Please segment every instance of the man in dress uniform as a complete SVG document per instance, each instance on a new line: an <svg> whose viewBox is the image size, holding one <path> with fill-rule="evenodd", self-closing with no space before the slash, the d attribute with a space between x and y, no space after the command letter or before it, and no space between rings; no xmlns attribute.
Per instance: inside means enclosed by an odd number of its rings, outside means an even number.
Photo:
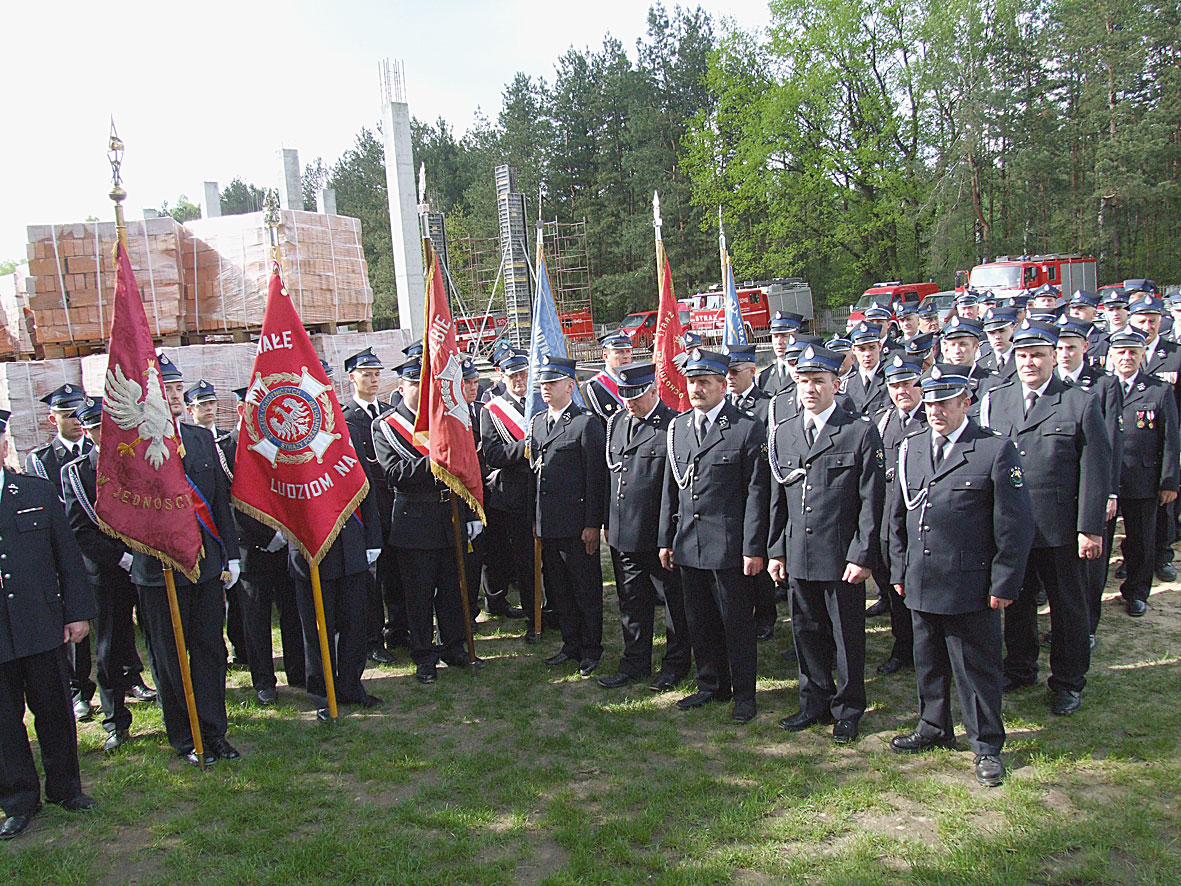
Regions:
<svg viewBox="0 0 1181 886"><path fill-rule="evenodd" d="M795 385L786 357L787 351L792 335L802 329L803 317L796 313L779 311L773 316L770 323L770 331L772 347L775 358L774 362L759 372L757 383L763 391L772 396Z"/></svg>
<svg viewBox="0 0 1181 886"><path fill-rule="evenodd" d="M40 399L48 407L50 424L57 429L57 434L50 442L28 453L25 460L25 472L49 480L57 490L58 498L62 497L61 470L66 464L93 448L75 415L76 409L84 403L85 394L79 385L65 384ZM79 722L89 721L92 717L91 703L96 687L90 675L92 661L91 640L87 633L79 642L66 645L71 667L71 683L74 715Z"/></svg>
<svg viewBox="0 0 1181 886"><path fill-rule="evenodd" d="M516 353L515 349L505 341L501 341L496 345L489 358L493 371L493 382L482 389L480 395L481 402L486 402L505 393L507 389L507 381L504 369L504 361Z"/></svg>
<svg viewBox="0 0 1181 886"><path fill-rule="evenodd" d="M584 386L585 401L592 412L605 422L613 414L623 408L623 403L618 394L618 368L631 363L633 350L631 339L624 333L616 332L605 337L602 342L603 348L604 369L587 381Z"/></svg>
<svg viewBox="0 0 1181 886"><path fill-rule="evenodd" d="M101 430L102 398L87 398L75 414L93 445L89 452L66 465L62 471L63 491L67 516L80 550L97 606L94 628L97 683L103 714L103 728L109 733L103 751L114 751L128 740L132 716L126 704L126 697L141 673L124 667L127 661L139 661L132 618L136 594L129 575L133 558L127 544L100 531L94 506L97 498L96 479Z"/></svg>
<svg viewBox="0 0 1181 886"><path fill-rule="evenodd" d="M226 651L223 639L225 612L225 588L233 585L241 574L237 534L229 501L229 491L211 432L180 420L185 415L183 374L177 364L162 353L157 356L165 393L184 447L183 467L187 476L207 504L204 515L198 507L204 552L196 584L178 572L174 575L206 765L221 759L237 759L241 754L226 740L227 721L225 703ZM139 611L145 623L151 664L169 742L178 754L194 765L199 764L193 742L161 562L158 558L134 551L131 576L139 597Z"/></svg>
<svg viewBox="0 0 1181 886"><path fill-rule="evenodd" d="M538 642L532 619L534 610L534 562L533 533L529 517L533 492L533 474L526 456L525 398L528 394L528 355L522 351L512 351L501 357L501 368L506 390L488 400L480 415L480 435L484 461L490 473L486 485L487 545L499 554L485 558L482 581L489 614L503 617L528 619L525 634L526 642ZM507 600L508 587L514 581L519 591L520 608L512 607Z"/></svg>
<svg viewBox="0 0 1181 886"><path fill-rule="evenodd" d="M792 383L773 396L768 409L768 427L773 427L798 413L800 408L797 387L793 376ZM824 344L819 336L804 334L797 334L792 336L786 350L784 360L792 373L800 355L807 346Z"/></svg>
<svg viewBox="0 0 1181 886"><path fill-rule="evenodd" d="M991 347L990 352L978 360L979 364L982 368L995 373L1003 379L1010 379L1016 373L1016 364L1013 358L1012 340L1016 327L1016 309L999 307L989 313L983 320L983 329Z"/></svg>
<svg viewBox="0 0 1181 886"><path fill-rule="evenodd" d="M1030 319L1013 336L1018 378L986 393L980 407L980 423L1011 439L1019 449L1034 514L1035 530L1024 589L1005 614L1006 689L1036 683L1038 648L1036 589L1044 589L1051 607L1050 686L1052 713L1069 716L1080 708L1090 660L1089 623L1084 562L1101 557L1108 499L1111 493L1112 443L1098 399L1078 387L1068 386L1053 373L1059 327Z"/></svg>
<svg viewBox="0 0 1181 886"><path fill-rule="evenodd" d="M956 316L962 320L977 321L979 316L979 306L978 297L974 291L967 290L956 294L954 302Z"/></svg>
<svg viewBox="0 0 1181 886"><path fill-rule="evenodd" d="M1107 291L1103 296L1101 302L1106 331L1095 337L1088 349L1087 358L1088 362L1097 364L1109 371L1112 371L1106 360L1108 353L1110 336L1128 326L1128 297L1121 287Z"/></svg>
<svg viewBox="0 0 1181 886"><path fill-rule="evenodd" d="M899 329L900 334L897 344L901 347L905 347L905 344L919 334L919 319L917 313L917 307L916 303L898 302L895 308L895 316Z"/></svg>
<svg viewBox="0 0 1181 886"><path fill-rule="evenodd" d="M975 401L979 401L984 392L998 382L997 376L981 365L978 361L982 328L979 322L954 316L940 335L940 343L944 362L963 368L969 380L969 387Z"/></svg>
<svg viewBox="0 0 1181 886"><path fill-rule="evenodd" d="M884 368L891 404L875 417L875 424L883 443L886 488L883 515L889 515L897 489L895 473L899 448L904 438L927 427L919 383L922 372L920 365L897 353ZM913 636L909 609L892 588L887 532L888 520L883 516L880 551L882 559L874 566L873 577L889 608L893 646L889 655L876 670L879 675L892 674L913 665ZM873 616L872 606L866 616Z"/></svg>
<svg viewBox="0 0 1181 886"><path fill-rule="evenodd" d="M769 480L764 427L725 400L724 392L729 360L725 355L698 348L691 351L684 370L692 409L672 419L668 433L668 449L658 533L661 563L667 570L679 569L697 674L698 691L676 702L679 709L686 710L733 698L732 720L746 723L755 717L756 649L754 611L754 578L766 568Z"/></svg>
<svg viewBox="0 0 1181 886"><path fill-rule="evenodd" d="M206 429L212 434L221 454L219 458L224 468L227 450L236 450L236 434L232 431L221 431L216 424L218 398L214 386L201 378L197 383L184 391L184 400L187 412L192 423ZM232 659L235 664L249 664L248 651L244 633L244 621L240 592L240 584L236 583L225 592L227 606L226 633L232 648ZM232 483L232 475L227 475L227 485Z"/></svg>
<svg viewBox="0 0 1181 886"><path fill-rule="evenodd" d="M941 319L939 315L939 309L933 300L928 299L921 303L917 311L919 322L920 333L933 335L938 334L941 328Z"/></svg>
<svg viewBox="0 0 1181 886"><path fill-rule="evenodd" d="M463 510L467 540L465 559L465 578L468 589L469 614L474 628L480 609L480 578L485 560L490 558L489 553L494 552L495 559L499 560L502 547L488 548L488 540L484 531L486 527L470 509ZM479 430L483 404L478 400L481 381L479 369L470 357L464 357L460 360L462 376L462 395L468 407L469 422L481 475L481 486L486 488L488 470L485 460Z"/></svg>
<svg viewBox="0 0 1181 886"><path fill-rule="evenodd" d="M577 661L581 675L588 676L596 669L602 654L602 576L598 550L604 518L606 479L604 423L571 401L576 381L574 360L546 355L537 375L547 409L533 416L530 432L531 446L530 457L535 475L534 532L541 539L543 573L546 592L557 610L563 642L561 650L546 660L547 665L556 666L568 660Z"/></svg>
<svg viewBox="0 0 1181 886"><path fill-rule="evenodd" d="M398 407L374 422L374 446L378 463L393 494L389 541L398 551L397 559L406 600L412 658L416 667L416 678L423 683L435 683L439 659L454 667L465 667L471 663L464 647L465 632L461 596L452 522L451 490L433 475L426 448L414 440L413 430L419 403L422 361L414 357L399 367L401 398ZM436 619L438 624L439 646L434 643Z"/></svg>
<svg viewBox="0 0 1181 886"><path fill-rule="evenodd" d="M854 741L866 706L864 683L865 645L865 582L880 553L880 529L885 490L884 457L880 435L866 416L855 417L836 402L836 373L840 356L823 348L808 347L795 368L803 409L795 418L775 428L768 440L774 486L770 509L769 550L772 576L777 580L789 579L792 628L800 671L800 711L780 721L780 727L793 731L834 721L833 738L838 744Z"/></svg>
<svg viewBox="0 0 1181 886"><path fill-rule="evenodd" d="M616 675L598 679L604 688L616 688L650 676L655 608L658 601L663 604L666 629L666 650L659 673L649 686L654 692L674 688L688 673L691 662L691 647L679 574L660 564L657 537L667 452L667 428L677 413L661 401L655 385L655 364L650 362L630 364L620 369L620 393L626 407L608 421L606 446L609 483L608 511L608 539L616 575L623 640L623 655Z"/></svg>
<svg viewBox="0 0 1181 886"><path fill-rule="evenodd" d="M921 366L924 372L929 369L935 360L937 346L936 335L924 332L916 336L905 344L903 350L904 359L917 363Z"/></svg>
<svg viewBox="0 0 1181 886"><path fill-rule="evenodd" d="M886 386L881 364L881 327L863 321L850 332L855 362L854 370L846 380L843 392L843 406L854 415L874 415L884 406L887 399Z"/></svg>
<svg viewBox="0 0 1181 886"><path fill-rule="evenodd" d="M915 666L920 708L917 728L891 740L892 751L911 754L935 747L955 748L949 684L954 674L968 740L975 757L975 776L983 786L1000 785L1005 769L1000 758L1005 736L1002 715L1002 610L1020 595L1035 524L1019 457L1012 441L979 426L969 417L969 384L960 367L935 366L921 384L930 431L917 431L903 441L897 464L898 494L893 498L889 529L891 571L897 593L904 598L913 618Z"/></svg>
<svg viewBox="0 0 1181 886"><path fill-rule="evenodd" d="M1140 617L1145 614L1153 580L1153 563L1158 533L1155 525L1166 505L1172 504L1177 498L1179 472L1178 453L1181 449L1176 406L1171 385L1143 371L1144 335L1130 327L1110 335L1110 357L1122 395L1122 460L1119 491L1119 509L1124 519L1125 537L1122 545L1126 576L1121 588L1129 616ZM1092 593L1090 601L1091 632L1095 633L1099 619L1099 599ZM1115 520L1110 519L1106 531L1108 546L1114 540Z"/></svg>
<svg viewBox="0 0 1181 886"><path fill-rule="evenodd" d="M22 834L41 807L41 786L24 723L25 705L33 714L45 777L45 798L71 811L89 811L96 803L82 791L78 761L76 731L70 701L70 667L64 645L82 640L89 628L88 621L98 614L80 552L52 483L3 469L8 452L7 423L11 413L0 409L0 559L5 560L0 578L0 806L7 816L0 828L0 839L12 839Z"/></svg>
<svg viewBox="0 0 1181 886"><path fill-rule="evenodd" d="M273 661L272 638L272 608L278 608L283 662L289 686L306 687L304 638L294 587L289 578L287 540L283 534L235 507L233 513L240 543L241 569L239 588L242 607L242 625L253 688L259 705L268 706L277 702L277 681ZM221 466L228 483L232 485L239 431L237 425L219 445L222 453ZM239 422L243 416L247 388L235 389Z"/></svg>
<svg viewBox="0 0 1181 886"><path fill-rule="evenodd" d="M370 487L369 495L372 499L381 524L381 539L388 539L392 501L392 495L382 471L376 460L372 427L375 420L392 408L379 402L378 395L383 364L370 347L345 358L344 367L353 389L352 397L342 405L342 412L348 426L351 440L361 459ZM399 645L406 645L407 626L405 598L396 561L396 549L385 544L376 565L376 575L366 579L366 644L369 659L379 664L392 664L394 659L389 650ZM383 620L383 601L386 615Z"/></svg>

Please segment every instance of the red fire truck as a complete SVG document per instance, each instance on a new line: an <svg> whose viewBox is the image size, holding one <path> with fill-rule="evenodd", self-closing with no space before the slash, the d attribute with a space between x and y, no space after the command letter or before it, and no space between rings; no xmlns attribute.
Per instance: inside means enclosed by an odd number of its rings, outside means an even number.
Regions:
<svg viewBox="0 0 1181 886"><path fill-rule="evenodd" d="M454 317L457 347L460 351L473 355L479 350L488 350L507 326L507 318L502 315L484 314L472 315Z"/></svg>
<svg viewBox="0 0 1181 886"><path fill-rule="evenodd" d="M565 313L559 315L561 326L567 340L574 342L595 340L594 322L590 310Z"/></svg>
<svg viewBox="0 0 1181 886"><path fill-rule="evenodd" d="M800 314L807 325L813 318L812 294L809 285L799 277L776 280L744 283L736 292L748 340L769 334L770 320L775 312L786 311ZM691 330L703 336L705 342L716 343L723 339L725 327L724 295L717 286L708 292L680 299L678 304L689 309Z"/></svg>
<svg viewBox="0 0 1181 886"><path fill-rule="evenodd" d="M970 273L956 271L956 291L970 288L978 292L989 290L1001 297L1022 291L1035 289L1047 283L1059 288L1062 294L1067 298L1077 290L1095 291L1097 278L1095 257L1072 254L1050 254L1027 256L998 256L996 260L975 266Z"/></svg>

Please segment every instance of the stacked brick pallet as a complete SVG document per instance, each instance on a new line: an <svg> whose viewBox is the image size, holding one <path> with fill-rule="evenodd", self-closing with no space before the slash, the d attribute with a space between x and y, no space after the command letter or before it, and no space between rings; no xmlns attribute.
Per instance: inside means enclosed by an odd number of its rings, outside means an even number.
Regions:
<svg viewBox="0 0 1181 886"><path fill-rule="evenodd" d="M9 464L14 466L22 465L26 453L50 440L55 432L48 419L48 410L39 400L63 384L82 384L81 366L77 358L0 363L0 407L12 413L8 426L10 443Z"/></svg>
<svg viewBox="0 0 1181 886"><path fill-rule="evenodd" d="M27 290L28 264L22 264L15 269L13 273L0 277L0 359L28 359L34 354L34 343L30 336L28 319L30 315Z"/></svg>

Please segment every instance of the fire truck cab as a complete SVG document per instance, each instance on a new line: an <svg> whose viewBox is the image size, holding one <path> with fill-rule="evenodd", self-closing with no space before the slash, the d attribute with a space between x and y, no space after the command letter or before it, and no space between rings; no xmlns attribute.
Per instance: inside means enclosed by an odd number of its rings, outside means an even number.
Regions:
<svg viewBox="0 0 1181 886"><path fill-rule="evenodd" d="M1092 256L1069 254L1050 254L1029 256L998 256L996 260L975 266L967 273L957 270L956 291L968 288L980 292L990 290L999 296L1035 289L1046 284L1058 287L1063 295L1068 297L1078 289L1096 291L1097 272L1096 259Z"/></svg>

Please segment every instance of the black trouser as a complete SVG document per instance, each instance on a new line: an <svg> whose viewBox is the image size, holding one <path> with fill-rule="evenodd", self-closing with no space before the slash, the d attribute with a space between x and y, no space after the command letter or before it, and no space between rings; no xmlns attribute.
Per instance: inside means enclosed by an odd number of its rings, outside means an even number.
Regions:
<svg viewBox="0 0 1181 886"><path fill-rule="evenodd" d="M486 552L496 549L488 547L488 540L485 536L486 527L475 539L465 543L465 570L463 578L466 585L470 620L475 621L480 611L480 603L479 596L483 563L486 558ZM464 529L464 537L466 540L466 529Z"/></svg>
<svg viewBox="0 0 1181 886"><path fill-rule="evenodd" d="M249 664L247 643L245 637L242 607L239 583L236 583L225 591L226 610L225 614L226 634L232 648L232 654L236 663L244 663Z"/></svg>
<svg viewBox="0 0 1181 886"><path fill-rule="evenodd" d="M1155 567L1160 567L1172 563L1174 558L1174 553L1171 546L1175 539L1176 519L1176 501L1164 505L1158 505L1157 510L1155 537ZM1176 452L1172 457L1176 458Z"/></svg>
<svg viewBox="0 0 1181 886"><path fill-rule="evenodd" d="M1119 509L1124 521L1125 536L1121 544L1127 576L1119 588L1125 599L1147 601L1153 584L1156 562L1154 554L1159 538L1158 527L1162 513L1155 497L1143 499L1120 499ZM1108 528L1109 545L1114 538L1115 521L1110 521Z"/></svg>
<svg viewBox="0 0 1181 886"><path fill-rule="evenodd" d="M1096 634L1100 619L1102 596L1108 575L1114 537L1115 519L1106 523L1103 540L1103 550L1101 556L1094 560L1085 561L1083 565L1084 582L1086 590L1090 634Z"/></svg>
<svg viewBox="0 0 1181 886"><path fill-rule="evenodd" d="M248 569L243 572L240 582L243 629L254 691L274 690L277 684L272 650L272 606L278 609L283 662L288 686L306 686L304 642L294 583L287 572L287 553L285 548L275 552L254 550L249 554Z"/></svg>
<svg viewBox="0 0 1181 886"><path fill-rule="evenodd" d="M338 578L320 580L326 632L337 700L341 703L362 703L367 695L361 684L367 653L364 621L367 571ZM327 693L316 621L313 592L310 581L294 578L295 595L303 631L307 692L314 704L323 707L327 702Z"/></svg>
<svg viewBox="0 0 1181 886"><path fill-rule="evenodd" d="M63 645L51 650L16 659L0 664L0 807L9 816L32 814L40 799L41 785L23 720L26 704L32 713L45 776L45 796L51 800L62 801L72 799L82 793L77 750L76 727L71 704L68 659Z"/></svg>
<svg viewBox="0 0 1181 886"><path fill-rule="evenodd" d="M70 683L72 700L90 702L95 693L96 685L90 676L92 665L92 643L91 638L88 634L80 643L67 643L67 657L71 672Z"/></svg>
<svg viewBox="0 0 1181 886"><path fill-rule="evenodd" d="M678 680L687 674L691 661L691 644L679 574L664 569L655 550L646 552L622 552L611 548L615 573L623 639L623 653L618 672L634 676L647 676L651 670L653 634L656 603L663 603L666 631L666 649L660 670Z"/></svg>
<svg viewBox="0 0 1181 886"><path fill-rule="evenodd" d="M744 574L741 567L721 570L706 570L680 566L681 583L684 596L686 617L697 667L698 690L711 692L723 698L733 695L735 701L754 701L757 653L755 635L753 578Z"/></svg>
<svg viewBox="0 0 1181 886"><path fill-rule="evenodd" d="M128 648L135 650L135 629L131 618L136 600L136 591L127 572L119 567L101 570L94 589L97 606L97 615L93 624L94 645L97 664L96 672L99 696L103 713L102 727L108 732L124 731L130 728L133 716L125 701L126 694L138 677L139 672L127 668Z"/></svg>
<svg viewBox="0 0 1181 886"><path fill-rule="evenodd" d="M852 585L839 581L808 581L792 577L790 581L792 629L800 670L800 711L811 716L822 716L829 711L835 719L859 721L866 708L864 679L865 659L865 583Z"/></svg>
<svg viewBox="0 0 1181 886"><path fill-rule="evenodd" d="M419 549L399 548L398 561L406 601L412 658L416 665L435 664L441 656L449 658L462 652L465 637L463 612L460 595L458 569L454 547L436 549ZM434 627L437 618L440 646L434 644Z"/></svg>
<svg viewBox="0 0 1181 886"><path fill-rule="evenodd" d="M491 507L487 513L489 523L483 534L488 536L484 546L490 553L483 561L483 588L489 607L502 601L507 605L507 591L510 581L517 585L522 610L532 619L534 608L534 542L532 525L527 514L510 512Z"/></svg>
<svg viewBox="0 0 1181 886"><path fill-rule="evenodd" d="M563 640L562 653L580 661L598 661L602 655L603 595L601 566L597 548L593 554L588 554L584 543L580 538L542 538L543 577L547 596L556 608Z"/></svg>
<svg viewBox="0 0 1181 886"><path fill-rule="evenodd" d="M888 570L882 567L873 569L872 575L880 597L888 601L890 608L891 631L893 638L893 645L889 657L908 663L913 662L913 632L911 612L906 606L904 600L896 593L890 580Z"/></svg>
<svg viewBox="0 0 1181 886"><path fill-rule="evenodd" d="M756 627L756 631L762 631L774 627L778 617L775 598L775 584L768 572L764 571L753 577L754 591L754 615Z"/></svg>
<svg viewBox="0 0 1181 886"><path fill-rule="evenodd" d="M1049 689L1082 692L1090 660L1090 615L1083 568L1076 543L1061 546L1033 548L1029 555L1025 582L1018 598L1004 610L1004 637L1006 652L1003 675L1018 681L1031 681L1037 678L1039 646L1037 611L1034 588L1039 582L1046 592L1050 608L1051 640Z"/></svg>
<svg viewBox="0 0 1181 886"><path fill-rule="evenodd" d="M404 588L397 560L398 550L386 544L376 563L376 586L379 591L378 616L380 621L383 605L385 612L385 619L382 629L385 636L402 642L408 632L408 618ZM377 645L381 645L383 638L379 635ZM383 537L388 537L388 528Z"/></svg>
<svg viewBox="0 0 1181 886"><path fill-rule="evenodd" d="M187 652L200 732L206 748L212 740L223 737L227 728L225 700L226 652L223 636L225 611L225 597L220 577L202 583L177 587L177 599ZM152 670L169 742L178 753L187 753L194 748L167 595L164 587L138 585L140 612L147 626L147 638L150 645Z"/></svg>
<svg viewBox="0 0 1181 886"><path fill-rule="evenodd" d="M916 731L927 739L953 739L954 733L950 695L950 679L954 676L968 741L975 755L1000 755L1005 736L1001 711L1003 678L1001 614L999 610L985 609L976 612L947 615L913 611L914 661L918 691L920 718Z"/></svg>

